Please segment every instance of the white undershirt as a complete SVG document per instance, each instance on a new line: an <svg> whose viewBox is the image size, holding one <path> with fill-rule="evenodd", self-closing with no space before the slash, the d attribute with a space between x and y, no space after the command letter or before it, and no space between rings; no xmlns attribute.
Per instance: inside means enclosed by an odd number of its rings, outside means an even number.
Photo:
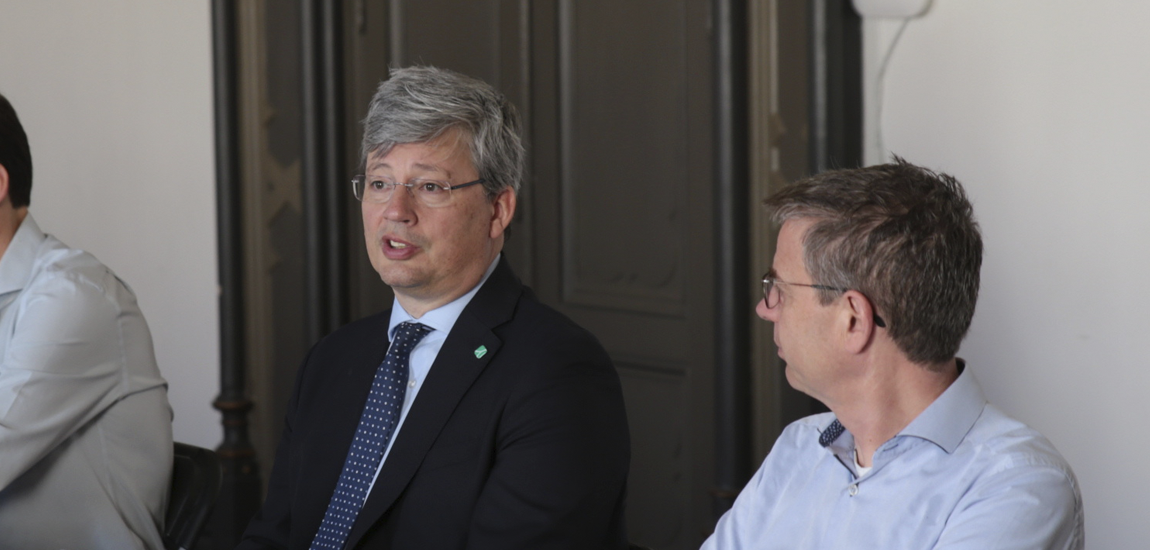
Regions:
<svg viewBox="0 0 1150 550"><path fill-rule="evenodd" d="M873 469L873 465L870 467L863 467L859 462L857 449L855 449L853 453L858 478L861 478L865 476Z"/></svg>

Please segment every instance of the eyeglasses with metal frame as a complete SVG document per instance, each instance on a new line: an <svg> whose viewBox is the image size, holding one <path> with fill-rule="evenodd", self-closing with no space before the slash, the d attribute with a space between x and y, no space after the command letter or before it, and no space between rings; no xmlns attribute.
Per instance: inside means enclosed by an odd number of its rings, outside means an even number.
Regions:
<svg viewBox="0 0 1150 550"><path fill-rule="evenodd" d="M769 272L762 277L764 301L767 309L772 309L778 305L779 301L779 294L774 291L775 287L780 284L795 286L799 286L822 290L841 292L846 292L848 289L817 284L813 284L795 283L783 281L771 276L771 272ZM885 322L877 313L873 313L873 318L875 325L882 328L887 327ZM772 300L772 294L776 297Z"/></svg>
<svg viewBox="0 0 1150 550"><path fill-rule="evenodd" d="M389 202L393 196L396 187L403 186L421 204L428 207L440 207L450 205L452 198L452 191L486 182L483 177L471 182L455 185L440 181L420 179L414 179L404 183L398 182L388 178L365 175L357 175L352 179L353 193L357 200L367 203L380 204Z"/></svg>

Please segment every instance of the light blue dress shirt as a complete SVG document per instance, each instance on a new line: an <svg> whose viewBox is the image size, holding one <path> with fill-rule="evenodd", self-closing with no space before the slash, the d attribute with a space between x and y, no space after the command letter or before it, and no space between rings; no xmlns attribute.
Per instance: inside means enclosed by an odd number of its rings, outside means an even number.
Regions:
<svg viewBox="0 0 1150 550"><path fill-rule="evenodd" d="M419 320L412 317L400 304L398 299L394 299L389 324L388 340L394 343L396 326L404 322L417 322L434 329L417 343L409 355L409 380L399 418L394 432L384 452L372 481L373 486L403 425L409 411L420 389L448 335L461 314L498 265L501 255L499 253L489 266L478 284L467 293L449 303L427 312Z"/></svg>
<svg viewBox="0 0 1150 550"><path fill-rule="evenodd" d="M860 478L856 476L853 435L846 431L826 442L841 426L831 412L804 418L787 427L762 465L704 544L703 550L778 549L794 550L813 549L907 550L914 549L1060 549L1080 550L1084 547L1083 510L1077 480L1069 466L1045 437L988 404L972 373L965 369L951 386L900 433L880 447L873 456L872 470Z"/></svg>
<svg viewBox="0 0 1150 550"><path fill-rule="evenodd" d="M171 410L167 399L166 384L157 367L150 333L132 291L109 270L92 256L42 233L31 215L26 216L0 260L0 549L54 549L117 550L162 548L161 532L172 468Z"/></svg>

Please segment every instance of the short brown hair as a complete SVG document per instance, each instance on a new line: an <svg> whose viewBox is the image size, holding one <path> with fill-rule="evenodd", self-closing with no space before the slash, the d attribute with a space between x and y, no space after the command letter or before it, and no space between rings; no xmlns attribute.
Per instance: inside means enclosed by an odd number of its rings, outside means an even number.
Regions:
<svg viewBox="0 0 1150 550"><path fill-rule="evenodd" d="M815 284L857 290L869 298L885 321L892 339L911 361L929 366L953 359L970 325L978 296L983 245L972 207L960 183L951 176L925 169L895 157L893 163L856 169L829 171L796 182L763 202L778 225L790 219L807 218L815 220L803 239L804 260ZM819 290L820 302L827 305L839 295L835 290Z"/></svg>

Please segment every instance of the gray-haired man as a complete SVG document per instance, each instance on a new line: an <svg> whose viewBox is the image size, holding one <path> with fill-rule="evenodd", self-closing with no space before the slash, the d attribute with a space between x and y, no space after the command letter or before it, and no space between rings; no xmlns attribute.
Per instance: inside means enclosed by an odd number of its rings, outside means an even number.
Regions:
<svg viewBox="0 0 1150 550"><path fill-rule="evenodd" d="M624 491L629 462L629 440L619 381L609 358L593 336L537 301L499 255L514 211L524 164L518 117L506 99L485 83L437 68L407 68L393 71L371 101L363 143L364 173L352 183L361 202L368 254L381 279L395 291L393 309L345 326L316 344L300 370L263 508L250 525L239 548L541 549L546 548L625 548Z"/></svg>

